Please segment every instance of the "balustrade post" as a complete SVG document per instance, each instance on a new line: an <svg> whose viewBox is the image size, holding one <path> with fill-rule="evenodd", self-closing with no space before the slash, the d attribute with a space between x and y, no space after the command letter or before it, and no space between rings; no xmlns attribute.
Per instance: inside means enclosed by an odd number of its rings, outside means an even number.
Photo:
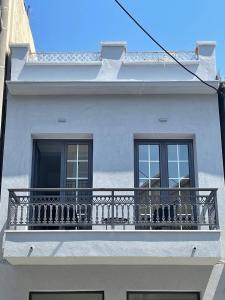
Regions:
<svg viewBox="0 0 225 300"><path fill-rule="evenodd" d="M111 220L112 218L111 222L111 226L113 230L115 226L114 225L114 210L115 202L114 195L114 191L112 191L111 196L112 198L111 202L112 208L112 213Z"/></svg>
<svg viewBox="0 0 225 300"><path fill-rule="evenodd" d="M7 229L10 229L11 220L12 204L14 201L14 215L13 219L14 225L14 230L16 230L17 226L17 214L18 208L16 204L17 200L16 195L13 191L9 191L9 195L8 208L8 212L7 219L6 223Z"/></svg>
<svg viewBox="0 0 225 300"><path fill-rule="evenodd" d="M214 199L215 213L215 223L216 229L219 229L219 222L218 211L217 196L217 191L214 191Z"/></svg>
<svg viewBox="0 0 225 300"><path fill-rule="evenodd" d="M9 193L8 208L8 212L6 225L6 229L10 229L10 223L11 219L10 221L11 217L11 194ZM15 227L14 229L16 229Z"/></svg>

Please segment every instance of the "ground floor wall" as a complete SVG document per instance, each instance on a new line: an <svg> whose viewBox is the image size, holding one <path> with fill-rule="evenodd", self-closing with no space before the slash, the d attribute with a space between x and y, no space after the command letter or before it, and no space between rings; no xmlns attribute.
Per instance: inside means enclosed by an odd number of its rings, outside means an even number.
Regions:
<svg viewBox="0 0 225 300"><path fill-rule="evenodd" d="M110 266L106 265L102 266L12 266L5 264L0 264L0 300L29 300L29 292L36 291L104 291L105 300L125 300L127 291L199 291L201 295L201 300L225 300L225 269L223 263L213 267L207 266Z"/></svg>

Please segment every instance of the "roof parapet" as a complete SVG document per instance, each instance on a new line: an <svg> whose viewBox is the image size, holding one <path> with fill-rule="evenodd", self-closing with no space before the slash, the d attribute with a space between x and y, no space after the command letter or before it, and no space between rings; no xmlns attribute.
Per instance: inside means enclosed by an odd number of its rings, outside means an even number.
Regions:
<svg viewBox="0 0 225 300"><path fill-rule="evenodd" d="M127 52L127 43L122 41L116 42L101 42L101 52L80 52L30 53L30 48L29 44L17 44L11 45L11 59L12 63L11 74L11 81L24 80L51 80L56 79L59 81L73 80L71 81L82 80L113 80L117 81L124 80L166 81L173 80L196 80L193 76L176 65L176 62L164 52ZM204 80L213 80L217 79L216 62L215 49L216 43L211 41L199 41L196 45L196 52L172 51L170 53L183 64L187 65L190 70L195 73ZM42 65L42 72L36 67ZM65 71L67 67L69 72Z"/></svg>
<svg viewBox="0 0 225 300"><path fill-rule="evenodd" d="M119 41L117 42L101 42L101 55L102 59L106 59L119 60L123 58L125 56L127 47L127 43L123 41Z"/></svg>
<svg viewBox="0 0 225 300"><path fill-rule="evenodd" d="M196 52L198 56L210 57L215 56L216 41L197 41L196 44Z"/></svg>
<svg viewBox="0 0 225 300"><path fill-rule="evenodd" d="M30 44L28 43L19 43L17 44L12 44L10 45L11 61L11 80L17 80L19 76L22 71L27 60L27 58L30 52Z"/></svg>

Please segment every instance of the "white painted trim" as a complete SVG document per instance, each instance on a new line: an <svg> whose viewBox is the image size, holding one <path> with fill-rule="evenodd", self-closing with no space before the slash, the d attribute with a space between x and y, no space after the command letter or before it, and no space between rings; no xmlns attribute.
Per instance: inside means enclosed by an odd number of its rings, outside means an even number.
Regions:
<svg viewBox="0 0 225 300"><path fill-rule="evenodd" d="M127 42L125 41L104 41L100 43L101 46L108 47L118 47L122 46L126 47L127 46Z"/></svg>
<svg viewBox="0 0 225 300"><path fill-rule="evenodd" d="M93 141L93 134L91 133L70 133L66 132L62 133L63 132L55 133L48 133L32 132L31 137L32 135L32 139L63 139L61 140L70 139L92 139Z"/></svg>
<svg viewBox="0 0 225 300"><path fill-rule="evenodd" d="M147 61L142 60L144 61L122 61L122 64L125 65L174 65L178 63L174 61ZM198 60L184 60L180 62L184 65L197 65L201 62Z"/></svg>
<svg viewBox="0 0 225 300"><path fill-rule="evenodd" d="M212 46L216 46L216 41L196 41L196 45L198 46L202 46L205 45L203 46L207 45Z"/></svg>

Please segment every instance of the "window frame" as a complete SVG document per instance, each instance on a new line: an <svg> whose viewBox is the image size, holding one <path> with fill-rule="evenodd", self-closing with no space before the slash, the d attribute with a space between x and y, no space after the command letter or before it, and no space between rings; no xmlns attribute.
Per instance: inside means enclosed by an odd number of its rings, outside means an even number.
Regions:
<svg viewBox="0 0 225 300"><path fill-rule="evenodd" d="M61 163L60 180L60 184L59 188L65 188L66 186L66 179L67 161L67 157L66 150L68 145L73 144L87 144L89 148L88 152L88 171L89 175L88 177L89 187L91 188L93 184L93 140L91 139L68 139L70 140L64 139L33 139L32 159L31 174L31 181L30 185L32 188L36 188L37 184L37 168L36 164L37 158L37 143L40 142L50 142L59 144L62 148L61 149Z"/></svg>
<svg viewBox="0 0 225 300"><path fill-rule="evenodd" d="M50 294L52 295L63 294L61 295L70 294L98 294L102 295L102 299L100 300L104 300L105 297L104 292L105 291L100 290L102 291L45 291L47 292L43 291L35 291L29 292L29 300L32 300L32 296L35 295L39 295L41 294L46 295Z"/></svg>
<svg viewBox="0 0 225 300"><path fill-rule="evenodd" d="M195 166L194 157L193 140L191 139L134 139L134 187L139 187L139 150L138 146L141 145L151 145L159 144L159 148L160 176L160 188L169 188L168 159L168 149L167 145L170 144L187 144L188 146L188 158L189 162L190 182L190 187L195 187Z"/></svg>
<svg viewBox="0 0 225 300"><path fill-rule="evenodd" d="M127 291L127 295L126 300L129 300L129 295L132 294L173 294L177 293L190 294L196 294L197 298L197 300L200 300L201 298L201 293L198 291L179 291L175 290L177 291Z"/></svg>

